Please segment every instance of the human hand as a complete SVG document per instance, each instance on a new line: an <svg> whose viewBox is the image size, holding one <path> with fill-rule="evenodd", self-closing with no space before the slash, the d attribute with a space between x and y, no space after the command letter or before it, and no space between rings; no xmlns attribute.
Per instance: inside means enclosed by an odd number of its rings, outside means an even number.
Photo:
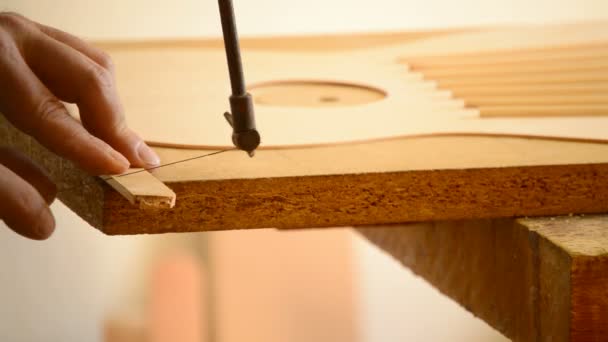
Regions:
<svg viewBox="0 0 608 342"><path fill-rule="evenodd" d="M113 66L109 56L102 51L67 33L37 23L14 13L0 13L0 112L16 127L32 137L52 151L72 161L91 174L117 174L126 171L130 165L141 167L152 167L160 164L160 159L126 124L121 103L116 91ZM15 151L0 148L0 219L18 233L33 239L47 239L53 231L55 224L48 205L55 197L55 187L42 170ZM71 116L61 101L78 104L82 124Z"/></svg>

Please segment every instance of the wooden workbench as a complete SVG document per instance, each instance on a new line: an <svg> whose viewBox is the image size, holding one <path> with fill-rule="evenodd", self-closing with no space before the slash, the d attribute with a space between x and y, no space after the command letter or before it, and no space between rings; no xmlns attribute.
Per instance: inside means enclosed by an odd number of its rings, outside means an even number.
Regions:
<svg viewBox="0 0 608 342"><path fill-rule="evenodd" d="M20 148L49 171L60 186L59 199L93 226L108 234L155 233L220 229L272 227L287 228L377 224L414 221L429 222L402 226L358 228L363 235L473 313L512 339L519 341L602 341L608 333L608 220L602 216L569 216L554 218L511 219L494 217L529 216L575 213L599 213L608 211L608 146L600 143L505 137L448 136L379 141L360 146L346 145L316 150L260 151L248 172L255 179L255 170L266 169L279 159L293 158L303 165L317 165L315 180L309 183L289 169L273 170L275 176L264 179L218 181L211 176L206 182L191 182L193 174L169 174L161 169L155 174L177 193L176 209L143 211L133 206L101 180L87 175L70 163L54 155L7 124L2 118L0 132L3 143ZM444 32L350 37L298 38L268 40L256 39L244 42L244 46L274 49L340 49L416 39ZM401 165L384 165L400 170L399 178L387 172L386 177L366 178L366 161L343 158L355 154L380 157L392 150L400 150L407 159L408 170ZM213 160L213 170L229 173L236 157L226 154ZM164 160L179 159L197 153L157 148ZM319 160L342 160L350 172L349 176L332 173L334 165ZM350 207L343 199L349 196L366 196L365 205ZM381 181L402 192L383 194L373 191ZM208 177L210 165L201 160L189 166L189 170L200 170ZM461 160L457 167L445 167L443 156L451 150L453 160ZM244 191L254 191L266 201L243 199ZM511 165L524 154L527 161L516 167ZM469 161L467 151L476 151L476 157ZM332 183L331 190L323 187L327 181ZM298 202L288 201L298 193ZM237 207L227 199L241 202ZM487 153L479 152L480 144Z"/></svg>
<svg viewBox="0 0 608 342"><path fill-rule="evenodd" d="M441 222L403 226L364 228L358 229L364 236L468 310L514 341L604 341L608 335L608 217L596 216L573 216L527 219L508 219Z"/></svg>

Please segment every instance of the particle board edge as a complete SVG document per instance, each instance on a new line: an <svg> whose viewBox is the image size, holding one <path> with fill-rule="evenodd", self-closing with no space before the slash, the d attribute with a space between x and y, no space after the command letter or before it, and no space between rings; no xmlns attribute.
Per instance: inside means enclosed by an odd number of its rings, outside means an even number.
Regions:
<svg viewBox="0 0 608 342"><path fill-rule="evenodd" d="M180 198L174 209L144 213L131 206L116 193L108 193L105 206L103 231L108 234L139 234L236 229L269 228L310 228L369 225L482 218L560 215L567 213L599 213L608 211L608 184L602 181L608 177L608 164L596 164L452 170L431 170L357 174L201 181L166 183Z"/></svg>

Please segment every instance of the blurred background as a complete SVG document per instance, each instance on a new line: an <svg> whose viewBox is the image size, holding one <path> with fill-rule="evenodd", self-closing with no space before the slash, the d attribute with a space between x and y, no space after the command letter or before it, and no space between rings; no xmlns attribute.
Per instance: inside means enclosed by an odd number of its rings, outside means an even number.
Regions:
<svg viewBox="0 0 608 342"><path fill-rule="evenodd" d="M505 341L502 336L441 294L349 229L284 232L265 230L155 236L107 237L90 227L58 202L52 207L57 219L57 231L49 241L36 242L23 239L2 226L0 230L0 341L219 341L393 341L416 340L445 341ZM608 2L604 0L425 0L332 0L235 0L239 29L242 36L413 30L518 23L537 23L608 19ZM172 37L219 37L221 32L216 0L129 0L0 0L0 11L9 10L89 39L120 39Z"/></svg>

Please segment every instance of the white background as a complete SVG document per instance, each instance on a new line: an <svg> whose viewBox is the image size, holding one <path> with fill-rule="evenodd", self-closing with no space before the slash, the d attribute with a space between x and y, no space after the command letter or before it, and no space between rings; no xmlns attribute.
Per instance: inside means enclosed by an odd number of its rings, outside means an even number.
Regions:
<svg viewBox="0 0 608 342"><path fill-rule="evenodd" d="M460 26L474 26L500 23L541 22L551 22L569 20L596 20L608 17L608 2L604 0L429 0L421 1L399 0L235 0L235 5L237 12L239 29L242 35L293 33L395 30ZM221 34L216 0L103 0L1 0L0 9L17 11L37 20L92 38L139 37L215 36Z"/></svg>

